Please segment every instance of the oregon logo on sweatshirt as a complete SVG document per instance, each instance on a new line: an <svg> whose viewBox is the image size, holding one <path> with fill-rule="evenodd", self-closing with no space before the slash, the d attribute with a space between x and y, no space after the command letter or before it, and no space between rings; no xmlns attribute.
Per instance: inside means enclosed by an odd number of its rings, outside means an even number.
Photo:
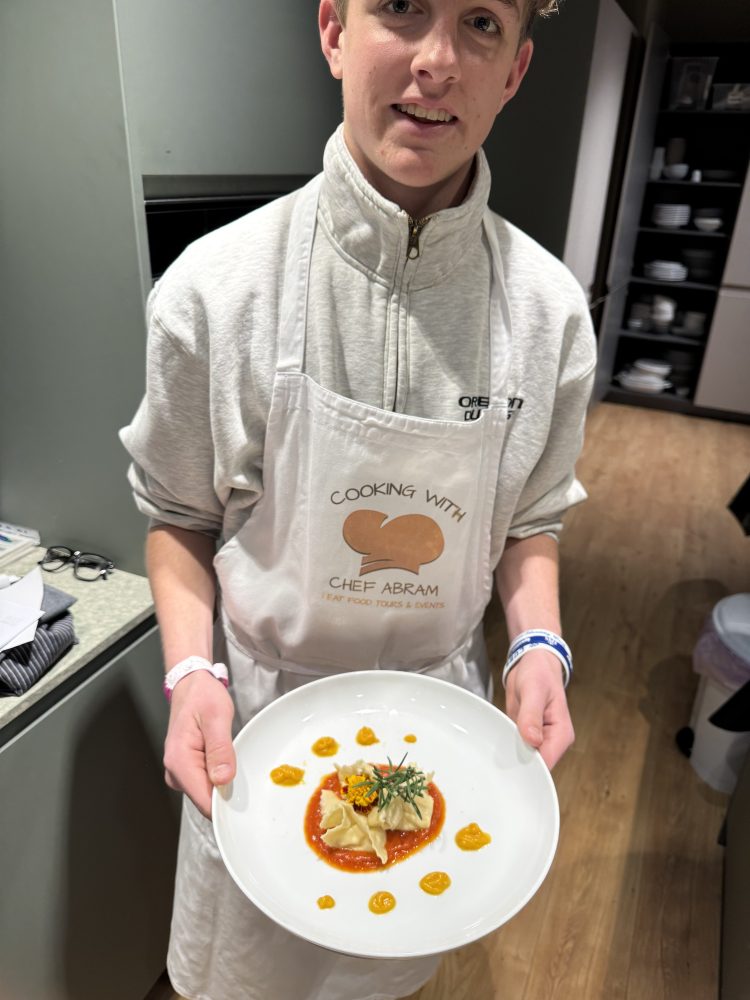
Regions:
<svg viewBox="0 0 750 1000"><path fill-rule="evenodd" d="M464 421L471 421L479 419L483 410L489 407L490 403L489 397L483 396L462 395L458 400L458 405L464 410ZM509 419L523 407L524 401L521 397L514 396L508 398L507 418Z"/></svg>

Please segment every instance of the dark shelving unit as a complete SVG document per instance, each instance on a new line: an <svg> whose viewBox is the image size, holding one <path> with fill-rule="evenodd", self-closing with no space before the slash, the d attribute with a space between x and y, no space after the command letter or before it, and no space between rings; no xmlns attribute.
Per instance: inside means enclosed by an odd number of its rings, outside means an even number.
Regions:
<svg viewBox="0 0 750 1000"><path fill-rule="evenodd" d="M631 284L642 284L652 286L658 286L662 289L676 291L680 289L688 289L712 292L717 292L719 285L698 282L684 281L666 281L654 279L650 279L646 277L637 275L632 275L630 280Z"/></svg>
<svg viewBox="0 0 750 1000"><path fill-rule="evenodd" d="M705 345L705 337L686 337L673 334L663 334L658 332L629 330L625 329L620 332L619 336L623 338L627 338L649 342L664 346L675 345L685 346L702 350Z"/></svg>
<svg viewBox="0 0 750 1000"><path fill-rule="evenodd" d="M600 332L599 395L611 401L688 414L728 417L726 413L696 406L693 400L718 299L750 157L750 112L707 108L678 109L668 107L673 58L707 54L696 46L673 46L658 29L649 38L625 174L608 281L610 292L603 312ZM642 357L671 363L681 395L670 389L654 395L626 389L616 384L617 375ZM675 332L664 332L647 329L629 329L628 322L634 304L646 311L654 295L676 301ZM672 140L682 145L689 174L683 179L651 176L655 147L669 148ZM646 278L642 268L651 260L676 261L688 266L688 278L682 282ZM652 221L656 204L690 205L690 220L682 226L661 226ZM712 80L732 79L737 70L737 56L726 47L716 46L717 63ZM704 232L693 224L697 209L717 208L724 223L718 231ZM704 333L699 337L679 336L684 312L704 313ZM693 170L732 170L731 180L692 179ZM691 251L704 249L713 253L704 266ZM724 52L734 61L721 77ZM700 270L706 273L698 281L689 274Z"/></svg>
<svg viewBox="0 0 750 1000"><path fill-rule="evenodd" d="M667 236L672 235L682 237L686 237L694 236L703 239L710 238L729 239L728 235L725 231L705 232L697 229L681 228L672 228L640 226L638 231L641 232Z"/></svg>

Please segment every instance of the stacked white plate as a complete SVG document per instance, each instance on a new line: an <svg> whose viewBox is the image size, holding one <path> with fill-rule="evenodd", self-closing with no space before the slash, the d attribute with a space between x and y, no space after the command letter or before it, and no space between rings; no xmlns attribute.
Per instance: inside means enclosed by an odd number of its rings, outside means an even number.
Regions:
<svg viewBox="0 0 750 1000"><path fill-rule="evenodd" d="M647 278L659 281L683 281L687 278L688 270L686 266L679 262L671 261L655 260L644 264L644 273Z"/></svg>
<svg viewBox="0 0 750 1000"><path fill-rule="evenodd" d="M656 226L664 228L678 228L687 225L690 219L691 207L687 204L664 204L658 203L653 206L652 219Z"/></svg>
<svg viewBox="0 0 750 1000"><path fill-rule="evenodd" d="M671 383L660 375L640 370L635 366L618 374L617 379L622 387L628 390L650 394L658 394L671 387Z"/></svg>
<svg viewBox="0 0 750 1000"><path fill-rule="evenodd" d="M668 228L677 228L685 225L689 222L691 213L691 206L687 204L668 204L658 203L654 205L652 213L652 220L658 226Z"/></svg>

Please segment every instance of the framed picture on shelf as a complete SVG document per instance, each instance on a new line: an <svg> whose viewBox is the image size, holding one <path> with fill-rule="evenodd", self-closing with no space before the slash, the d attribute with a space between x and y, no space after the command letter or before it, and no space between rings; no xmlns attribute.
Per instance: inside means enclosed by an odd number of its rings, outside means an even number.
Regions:
<svg viewBox="0 0 750 1000"><path fill-rule="evenodd" d="M713 110L732 111L750 111L750 83L736 83L734 84L717 84L713 86L713 97L711 106Z"/></svg>
<svg viewBox="0 0 750 1000"><path fill-rule="evenodd" d="M706 108L714 75L718 61L718 57L672 57L671 64L670 89L668 106L670 110L702 110Z"/></svg>

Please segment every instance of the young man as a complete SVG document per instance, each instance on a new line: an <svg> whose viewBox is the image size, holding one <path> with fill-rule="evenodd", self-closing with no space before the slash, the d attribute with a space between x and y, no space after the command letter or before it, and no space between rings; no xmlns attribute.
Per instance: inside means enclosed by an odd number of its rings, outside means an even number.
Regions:
<svg viewBox="0 0 750 1000"><path fill-rule="evenodd" d="M168 970L184 997L214 1000L357 1000L406 996L432 976L437 961L372 962L335 955L292 937L257 911L233 884L218 855L209 820L211 787L231 781L235 767L231 733L271 700L317 676L353 669L392 668L427 672L488 696L490 682L481 622L495 577L512 639L538 629L508 674L506 706L526 739L552 767L574 738L563 685L567 652L559 639L556 537L562 512L585 495L573 475L594 368L594 343L583 294L565 268L526 236L487 210L490 176L481 146L496 116L517 91L532 57L528 28L545 0L531 0L321 0L318 19L323 53L343 89L345 121L326 146L323 174L305 188L200 240L186 251L157 286L150 300L147 396L123 439L133 458L130 477L139 508L152 518L146 554L162 634L171 708L165 755L166 781L186 793ZM380 548L381 563L367 574L391 582L417 578L440 592L439 609L349 605L345 614L324 596L340 579L357 579ZM380 529L409 513L420 518L403 547L385 550ZM225 689L215 659L228 663L231 687ZM217 597L222 621L213 635Z"/></svg>

